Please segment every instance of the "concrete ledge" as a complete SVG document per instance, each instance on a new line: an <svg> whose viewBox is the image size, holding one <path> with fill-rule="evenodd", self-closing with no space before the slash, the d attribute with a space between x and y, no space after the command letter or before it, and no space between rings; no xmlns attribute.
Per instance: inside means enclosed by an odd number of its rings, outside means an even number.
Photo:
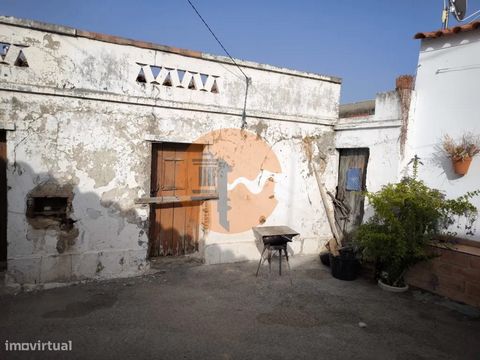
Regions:
<svg viewBox="0 0 480 360"><path fill-rule="evenodd" d="M70 98L95 101L100 101L138 106L165 108L189 111L194 111L230 115L241 117L243 116L243 109L201 104L197 103L188 103L176 101L163 100L147 97L127 95L120 95L115 93L84 89L63 89L49 86L29 85L24 85L5 82L0 84L0 91L13 92L28 94L55 96L65 98ZM304 123L331 126L335 124L337 118L326 116L309 117L287 114L271 113L255 110L247 110L247 118L255 118L280 121Z"/></svg>
<svg viewBox="0 0 480 360"><path fill-rule="evenodd" d="M334 130L337 131L352 130L365 129L386 128L390 128L401 127L402 123L400 119L385 119L373 120L373 118L363 118L359 119L340 119L338 123L334 126Z"/></svg>

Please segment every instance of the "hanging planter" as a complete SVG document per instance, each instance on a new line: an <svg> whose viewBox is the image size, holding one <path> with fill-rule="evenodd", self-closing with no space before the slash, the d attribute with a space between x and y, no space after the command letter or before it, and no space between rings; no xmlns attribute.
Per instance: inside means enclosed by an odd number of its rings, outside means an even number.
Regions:
<svg viewBox="0 0 480 360"><path fill-rule="evenodd" d="M452 158L452 162L454 170L455 173L462 176L467 174L468 171L471 163L472 159L471 157L464 157L466 158L462 158L456 159Z"/></svg>
<svg viewBox="0 0 480 360"><path fill-rule="evenodd" d="M480 152L480 138L469 133L462 135L462 138L458 141L453 140L449 135L445 135L442 142L443 148L447 155L452 159L452 163L455 173L462 176L467 174L472 158Z"/></svg>

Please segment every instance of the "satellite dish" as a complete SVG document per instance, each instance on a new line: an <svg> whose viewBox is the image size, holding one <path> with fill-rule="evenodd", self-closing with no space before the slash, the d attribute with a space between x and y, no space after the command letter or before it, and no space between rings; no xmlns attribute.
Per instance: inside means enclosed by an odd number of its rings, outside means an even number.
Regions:
<svg viewBox="0 0 480 360"><path fill-rule="evenodd" d="M457 21L462 21L465 17L467 9L467 0L450 0L450 12L453 13Z"/></svg>
<svg viewBox="0 0 480 360"><path fill-rule="evenodd" d="M460 22L464 20L467 10L467 0L444 0L444 8L442 14L442 19L443 29L449 28L448 27L449 14L453 14L455 16L456 20Z"/></svg>

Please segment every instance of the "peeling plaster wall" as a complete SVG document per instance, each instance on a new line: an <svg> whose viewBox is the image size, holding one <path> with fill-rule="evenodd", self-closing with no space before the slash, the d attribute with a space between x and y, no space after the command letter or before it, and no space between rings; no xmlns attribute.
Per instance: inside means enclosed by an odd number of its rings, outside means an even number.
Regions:
<svg viewBox="0 0 480 360"><path fill-rule="evenodd" d="M85 279L130 276L143 273L149 266L147 256L149 220L149 205L134 205L135 198L149 196L151 141L194 142L205 134L217 129L241 127L245 82L238 70L219 57L209 56L205 59L77 37L74 30L53 26L54 34L33 21L35 29L27 28L22 20L0 17L0 42L22 45L29 67L20 68L9 64L0 64L0 122L13 124L7 134L8 156L8 274L10 281L22 284L65 282ZM270 146L280 162L281 173L275 175L275 197L278 203L272 214L265 219L264 225L288 225L302 234L290 247L294 253L314 253L331 236L313 174L309 173L308 160L320 163L328 189L334 190L337 172L333 125L338 113L340 81L326 77L240 61L244 70L252 79L247 105L247 130L262 138ZM66 235L56 226L36 230L26 216L27 201L33 190L46 188L54 193L56 186L71 189L71 219L76 230L69 236L62 253L58 251L59 238ZM259 258L259 252L251 231L229 234L207 231L202 233L199 255L209 264ZM136 82L141 67L138 63L199 72L218 76L219 93ZM306 149L305 142L313 146L313 154Z"/></svg>
<svg viewBox="0 0 480 360"><path fill-rule="evenodd" d="M419 170L419 176L430 186L440 189L446 193L447 198L461 197L465 192L479 189L480 179L480 157L474 157L467 175L461 177L455 174L452 167L451 161L442 151L442 139L445 133L458 140L466 131L480 136L480 123L478 119L478 79L480 72L478 61L480 54L480 31L470 31L456 34L444 38L428 39L422 40L415 86L416 100L412 106L406 149L407 153L402 168L406 169L408 160L416 153L424 164ZM463 222L451 229L461 236L480 241L479 225L478 219L473 230L477 230L474 236L465 236L466 232ZM472 202L476 207L480 209L480 197L475 197Z"/></svg>
<svg viewBox="0 0 480 360"><path fill-rule="evenodd" d="M335 127L336 133L336 148L369 148L369 158L367 168L366 187L367 191L376 192L385 184L399 181L399 169L401 160L399 140L401 124L402 119L399 95L395 90L391 92L377 94L375 101L375 115L349 118L341 118ZM365 203L365 219L374 214L366 198Z"/></svg>

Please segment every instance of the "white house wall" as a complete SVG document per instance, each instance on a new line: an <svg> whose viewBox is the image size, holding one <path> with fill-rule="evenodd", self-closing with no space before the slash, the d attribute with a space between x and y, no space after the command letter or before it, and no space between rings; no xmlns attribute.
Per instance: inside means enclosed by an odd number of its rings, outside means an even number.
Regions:
<svg viewBox="0 0 480 360"><path fill-rule="evenodd" d="M8 169L8 275L10 281L22 284L66 282L92 278L105 278L137 275L148 269L147 249L148 245L149 205L137 205L134 200L150 195L151 141L194 142L206 134L219 129L241 129L246 79L226 58L186 51L157 50L122 43L122 38L107 42L81 36L73 29L2 17L0 21L0 43L12 44L8 52L22 50L28 62L28 67L15 66L8 53L0 67L0 127L7 129ZM246 131L267 143L272 149L280 164L281 171L272 176L277 204L263 225L289 225L302 235L290 246L293 253L315 253L330 235L315 179L309 168L309 160L321 166L327 187L334 190L337 172L333 125L337 117L340 85L339 79L238 61L251 80L247 103ZM250 230L238 233L221 233L206 229L202 234L199 254L208 264L259 258L259 249ZM59 229L32 222L25 214L29 195L56 192L69 195L72 202L72 229ZM140 69L151 65L170 70L174 87L151 83L154 77L146 74L146 83L136 82ZM190 71L196 90L187 89L176 79L177 69ZM214 78L218 91L211 91Z"/></svg>
<svg viewBox="0 0 480 360"><path fill-rule="evenodd" d="M403 168L405 169L407 160L416 153L424 164L420 169L420 176L429 185L445 192L448 197L456 197L480 188L480 161L478 157L474 158L467 175L460 177L453 172L451 161L442 151L441 143L443 136L447 134L454 138L459 138L466 132L480 135L480 126L478 110L478 80L480 76L480 67L478 63L480 58L480 36L479 31L471 31L440 38L422 40L415 87L417 96L416 100L412 105L413 111L409 121L409 130L406 149L408 153ZM453 229L460 236L465 236L465 227L461 224ZM469 239L480 240L480 235L477 231L474 236L468 236ZM480 209L480 198L476 197L472 202ZM474 226L474 231L478 226L478 221Z"/></svg>

